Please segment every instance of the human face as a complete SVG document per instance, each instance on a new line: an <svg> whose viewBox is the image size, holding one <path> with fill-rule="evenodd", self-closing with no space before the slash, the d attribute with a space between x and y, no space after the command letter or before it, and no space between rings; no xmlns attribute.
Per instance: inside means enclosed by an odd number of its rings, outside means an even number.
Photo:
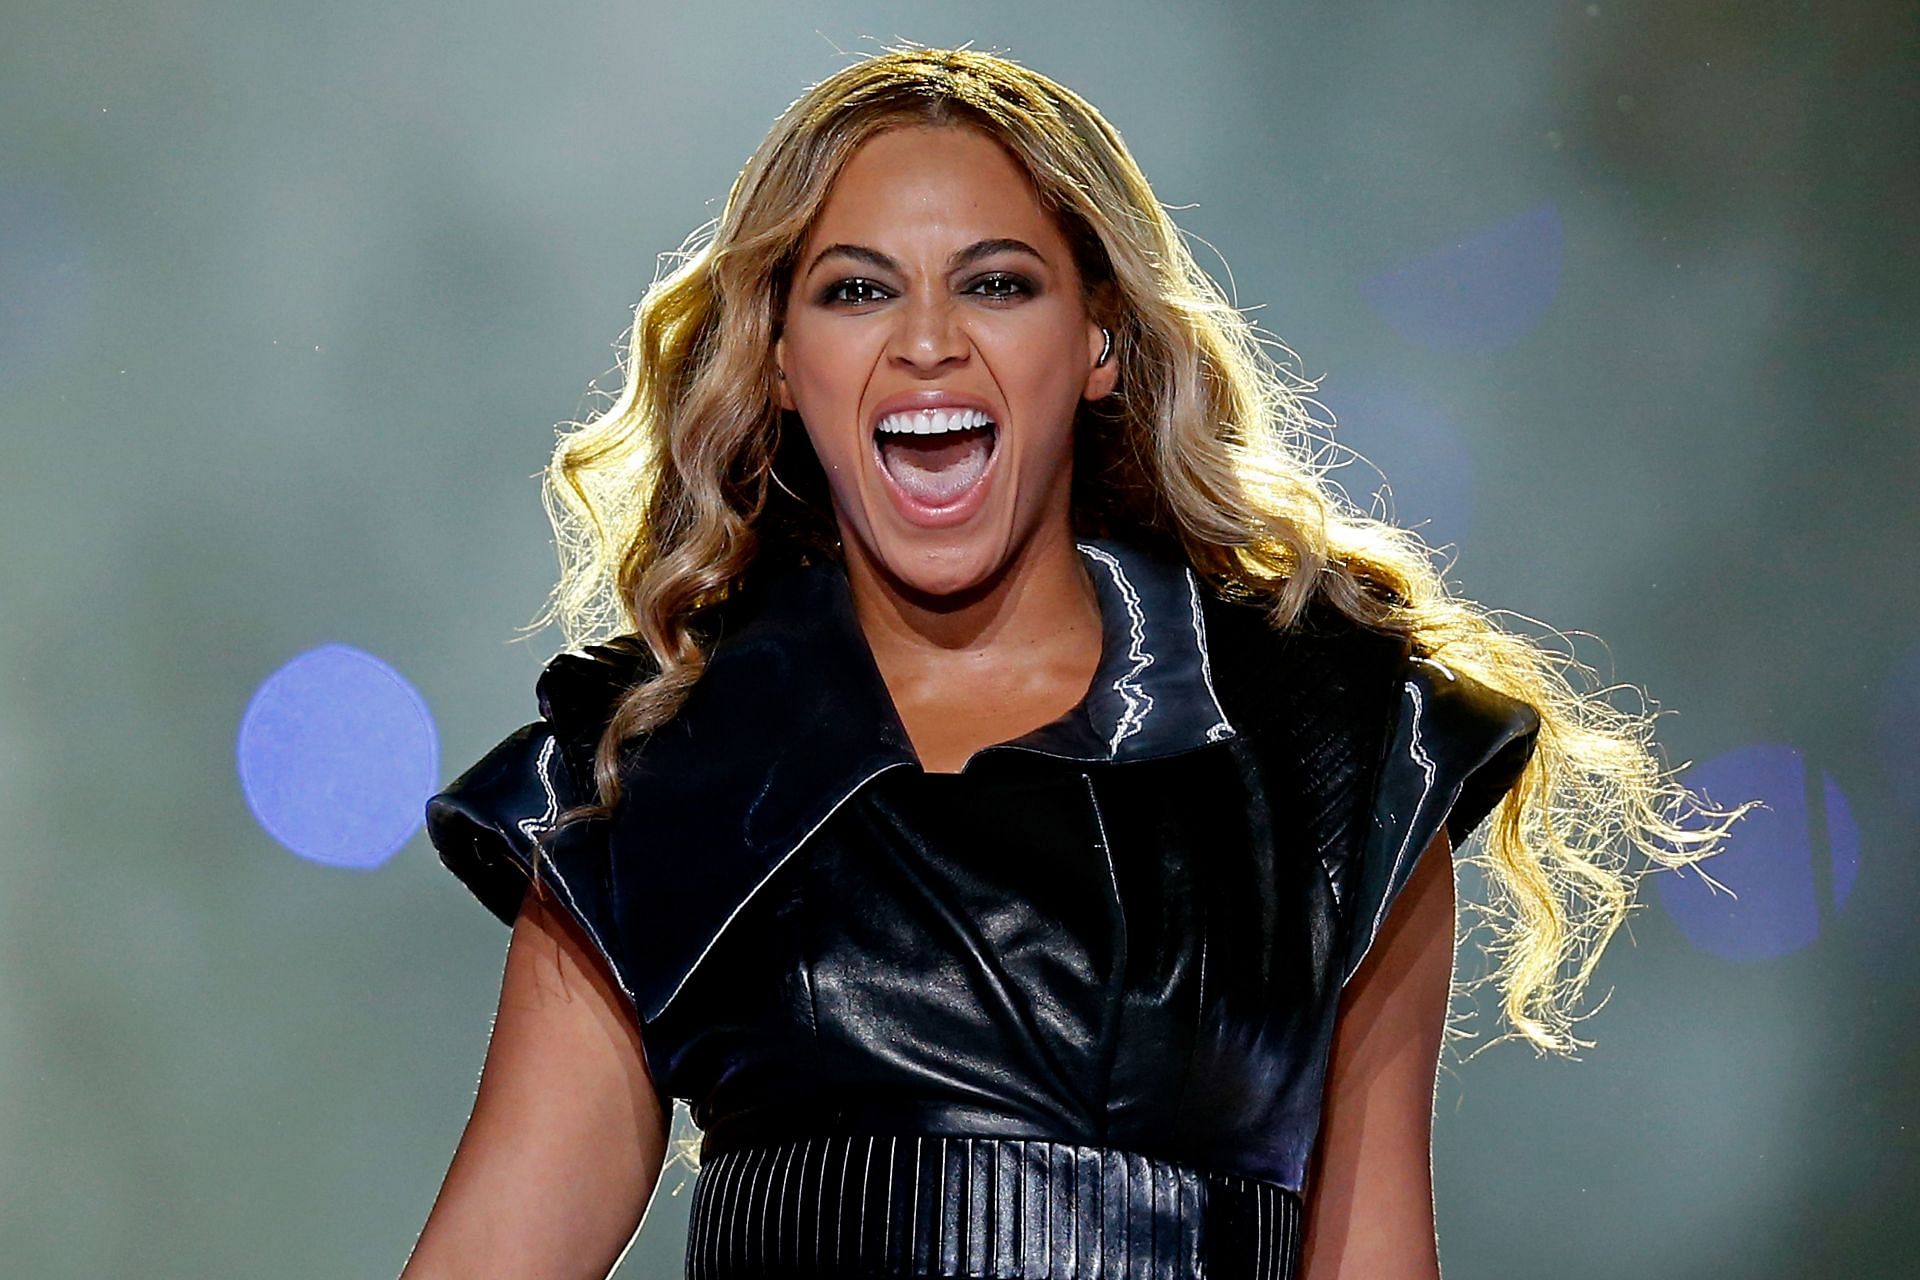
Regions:
<svg viewBox="0 0 1920 1280"><path fill-rule="evenodd" d="M844 546L901 587L937 597L989 584L1043 539L1070 545L1072 426L1077 402L1113 392L1118 362L1096 367L1103 332L1087 314L1069 245L1038 199L1025 169L989 136L968 127L911 127L891 129L867 140L843 166L800 251L776 349L781 407L798 412L825 472ZM992 422L938 434L913 434L881 429L894 413L936 407L977 410ZM944 425L919 413L908 424Z"/></svg>

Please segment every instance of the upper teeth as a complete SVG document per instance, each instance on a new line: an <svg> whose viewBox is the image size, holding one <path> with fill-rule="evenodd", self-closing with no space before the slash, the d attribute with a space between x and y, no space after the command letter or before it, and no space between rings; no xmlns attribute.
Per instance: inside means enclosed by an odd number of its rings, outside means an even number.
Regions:
<svg viewBox="0 0 1920 1280"><path fill-rule="evenodd" d="M879 432L925 434L934 434L969 429L992 424L992 419L982 411L970 408L948 409L930 409L896 412L881 419L876 428Z"/></svg>

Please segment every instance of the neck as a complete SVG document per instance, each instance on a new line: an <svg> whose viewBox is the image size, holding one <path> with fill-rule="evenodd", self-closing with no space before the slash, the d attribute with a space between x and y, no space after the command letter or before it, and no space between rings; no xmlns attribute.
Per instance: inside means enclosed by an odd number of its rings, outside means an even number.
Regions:
<svg viewBox="0 0 1920 1280"><path fill-rule="evenodd" d="M1050 523L1021 546L1002 568L975 588L949 595L930 596L914 591L873 561L853 539L847 539L847 573L856 614L876 662L896 700L904 706L966 697L984 700L1046 698L1045 690L1059 690L1068 701L1085 687L1100 659L1102 627L1098 596L1066 520Z"/></svg>

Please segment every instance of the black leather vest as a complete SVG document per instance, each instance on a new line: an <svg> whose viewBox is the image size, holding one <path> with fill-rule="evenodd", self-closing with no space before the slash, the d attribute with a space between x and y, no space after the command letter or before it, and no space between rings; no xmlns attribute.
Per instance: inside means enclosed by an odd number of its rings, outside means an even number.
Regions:
<svg viewBox="0 0 1920 1280"><path fill-rule="evenodd" d="M957 775L922 771L856 621L843 571L829 564L791 571L725 609L709 667L677 717L646 740L622 775L628 790L613 820L562 830L542 869L632 1002L657 1088L688 1103L705 1139L688 1274L836 1274L826 1242L846 1274L1189 1275L1221 1274L1290 1275L1338 999L1425 846L1444 824L1460 845L1519 776L1539 728L1533 711L1317 604L1281 634L1252 606L1217 599L1167 544L1103 538L1079 544L1100 594L1104 653L1086 699L1059 721L976 753ZM615 694L647 671L639 642L626 638L553 659L536 686L541 712L428 803L428 831L443 860L502 921L512 921L526 886L532 837L588 790L590 756ZM1179 1193L1191 1184L1193 1203L1215 1202L1211 1238ZM1245 1219L1241 1255L1223 1245L1234 1213Z"/></svg>

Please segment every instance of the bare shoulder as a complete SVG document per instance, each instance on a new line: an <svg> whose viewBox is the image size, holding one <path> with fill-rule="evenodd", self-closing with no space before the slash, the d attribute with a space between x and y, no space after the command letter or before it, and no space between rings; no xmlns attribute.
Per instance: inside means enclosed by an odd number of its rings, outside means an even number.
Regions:
<svg viewBox="0 0 1920 1280"><path fill-rule="evenodd" d="M573 922L529 897L514 922L498 1009L472 1114L402 1280L489 1274L565 1277L604 1277L638 1228L664 1159L668 1114L654 1087L633 1009Z"/></svg>
<svg viewBox="0 0 1920 1280"><path fill-rule="evenodd" d="M1380 1280L1438 1280L1431 1168L1432 1112L1436 1073L1449 1005L1455 945L1455 904L1451 847L1443 829L1425 850L1371 950L1344 990L1330 1052L1321 1131L1308 1188L1307 1230L1302 1275L1307 1280L1365 1276Z"/></svg>

